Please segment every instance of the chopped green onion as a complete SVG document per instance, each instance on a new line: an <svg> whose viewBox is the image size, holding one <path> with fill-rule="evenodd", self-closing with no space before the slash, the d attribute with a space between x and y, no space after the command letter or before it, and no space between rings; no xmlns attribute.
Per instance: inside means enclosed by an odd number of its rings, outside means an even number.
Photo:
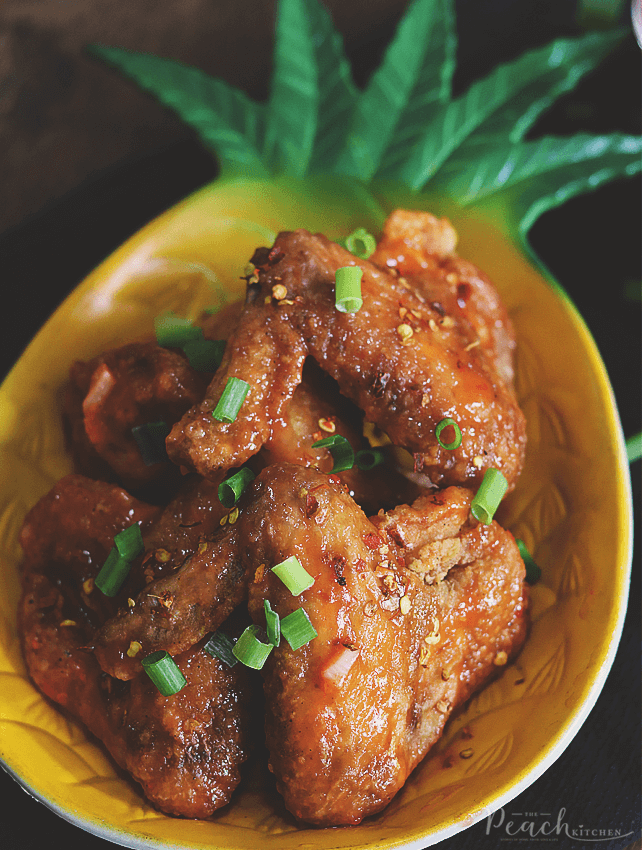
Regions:
<svg viewBox="0 0 642 850"><path fill-rule="evenodd" d="M525 544L521 539L516 539L516 543L526 569L526 580L530 585L535 583L541 578L541 569L532 557Z"/></svg>
<svg viewBox="0 0 642 850"><path fill-rule="evenodd" d="M130 571L132 562L145 550L139 523L134 523L114 536L114 545L101 569L95 579L95 584L103 594L113 597L118 593Z"/></svg>
<svg viewBox="0 0 642 850"><path fill-rule="evenodd" d="M298 596L313 585L315 580L303 567L296 556L291 556L271 569L277 576L288 588L294 596Z"/></svg>
<svg viewBox="0 0 642 850"><path fill-rule="evenodd" d="M116 548L122 557L132 561L145 550L140 525L137 521L114 536L114 543Z"/></svg>
<svg viewBox="0 0 642 850"><path fill-rule="evenodd" d="M155 318L154 323L155 332L158 345L165 347L173 347L182 348L189 341L202 339L203 333L200 327L194 326L190 320L181 318L170 312L161 315Z"/></svg>
<svg viewBox="0 0 642 850"><path fill-rule="evenodd" d="M304 608L300 608L285 617L281 619L281 633L294 651L306 644L316 637L317 633L313 626Z"/></svg>
<svg viewBox="0 0 642 850"><path fill-rule="evenodd" d="M507 489L508 485L507 480L499 470L494 468L489 468L486 472L479 488L471 503L471 511L475 519L486 524L490 524L494 514L498 507Z"/></svg>
<svg viewBox="0 0 642 850"><path fill-rule="evenodd" d="M337 472L349 469L353 467L355 459L354 452L351 445L346 438L341 435L336 434L318 441L312 444L312 448L328 448L333 458L334 464L331 473Z"/></svg>
<svg viewBox="0 0 642 850"><path fill-rule="evenodd" d="M218 490L218 496L221 503L224 507L229 508L234 506L247 486L255 477L254 473L247 467L243 467L220 484Z"/></svg>
<svg viewBox="0 0 642 850"><path fill-rule="evenodd" d="M335 273L335 305L337 310L346 313L353 313L358 311L363 305L363 300L361 294L361 287L362 269L358 266L348 266L337 269Z"/></svg>
<svg viewBox="0 0 642 850"><path fill-rule="evenodd" d="M106 560L95 579L95 586L105 595L111 597L116 596L130 572L132 561L122 556L114 545Z"/></svg>
<svg viewBox="0 0 642 850"><path fill-rule="evenodd" d="M266 620L266 628L268 641L274 646L280 646L280 617L272 608L267 598L264 602L264 608Z"/></svg>
<svg viewBox="0 0 642 850"><path fill-rule="evenodd" d="M172 428L163 420L155 422L147 423L132 428L132 434L138 446L141 457L145 466L150 466L157 463L166 462L168 458L165 441Z"/></svg>
<svg viewBox="0 0 642 850"><path fill-rule="evenodd" d="M151 680L163 696L170 696L181 690L187 683L180 669L172 657L165 650L154 652L142 659L142 664L143 668Z"/></svg>
<svg viewBox="0 0 642 850"><path fill-rule="evenodd" d="M455 450L462 444L462 433L460 428L456 421L448 417L441 420L437 425L435 431L435 435L438 442L441 447L447 450ZM448 428L452 428L454 432L454 439L450 442L447 443L441 440L441 433Z"/></svg>
<svg viewBox="0 0 642 850"><path fill-rule="evenodd" d="M239 638L232 650L235 657L245 665L257 670L262 668L273 647L271 643L265 644L257 637L258 629L257 625L251 625L246 628Z"/></svg>
<svg viewBox="0 0 642 850"><path fill-rule="evenodd" d="M222 394L212 414L214 419L228 423L234 422L251 386L246 382L235 377L229 377Z"/></svg>
<svg viewBox="0 0 642 850"><path fill-rule="evenodd" d="M210 655L217 658L228 666L233 667L238 661L233 652L233 648L234 644L231 638L223 632L218 631L213 633L204 647L204 650Z"/></svg>
<svg viewBox="0 0 642 850"><path fill-rule="evenodd" d="M359 228L354 231L345 239L343 243L347 250L356 256L362 259L368 259L376 249L376 240L370 233L363 228Z"/></svg>
<svg viewBox="0 0 642 850"><path fill-rule="evenodd" d="M218 368L222 360L226 345L225 340L210 340L202 338L188 341L182 346L184 352L192 368L200 372L215 372Z"/></svg>
<svg viewBox="0 0 642 850"><path fill-rule="evenodd" d="M371 448L358 451L355 458L356 466L361 470L368 471L381 464L385 461L385 454L381 448Z"/></svg>

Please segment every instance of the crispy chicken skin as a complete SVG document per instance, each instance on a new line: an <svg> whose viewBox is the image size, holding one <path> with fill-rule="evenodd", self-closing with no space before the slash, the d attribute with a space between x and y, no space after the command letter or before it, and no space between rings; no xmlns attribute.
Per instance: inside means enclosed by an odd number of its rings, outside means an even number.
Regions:
<svg viewBox="0 0 642 850"><path fill-rule="evenodd" d="M258 249L253 258L259 281L249 282L245 307L235 334L230 338L223 363L202 402L190 410L173 429L166 443L171 458L207 476L245 461L268 439L301 378L303 363L308 354L337 381L341 391L394 441L414 455L416 468L427 473L434 484L477 484L490 466L501 469L512 489L521 470L525 446L525 424L512 387L512 357L514 342L510 321L491 284L479 270L451 254L453 244L444 225L432 241L428 238L433 218L407 212L401 226L396 213L389 219L372 261L360 260L326 237L303 230L280 233L272 249ZM361 266L363 306L356 314L345 314L335 309L335 270L348 264ZM219 423L210 416L229 377L239 377L251 384L249 394L234 423ZM445 416L455 419L464 435L461 446L453 452L441 448L433 431Z"/></svg>
<svg viewBox="0 0 642 850"><path fill-rule="evenodd" d="M90 586L112 544L113 535L134 521L141 521L145 533L158 510L139 502L117 487L75 475L63 479L30 511L22 531L22 544L25 550L22 596L19 613L23 652L32 679L45 694L83 722L102 741L116 762L140 783L147 797L166 813L202 819L227 802L240 779L239 768L248 755L248 705L250 694L247 672L240 664L232 670L205 652L199 643L175 658L188 684L171 698L163 697L145 674L125 684L102 673L88 646L95 630L123 599L124 591L113 601Z"/></svg>
<svg viewBox="0 0 642 850"><path fill-rule="evenodd" d="M271 767L288 809L300 819L319 825L354 824L385 806L440 735L449 715L521 648L527 625L523 564L512 536L497 525L481 526L467 519L472 494L455 487L423 499L409 518L414 544L402 545L393 538L404 538L407 518L402 514L380 520L379 531L395 527L393 535L380 534L339 485L311 470L287 467L269 469L261 476L244 521L243 557L260 566L250 587L249 610L257 624L264 624L263 604L266 598L282 617L303 606L319 636L294 653L284 641L271 654L264 669L267 741ZM415 563L418 549L439 541L462 542L462 551L445 577L427 585ZM268 567L295 553L316 583L295 598ZM310 509L309 494L314 495L315 509Z"/></svg>

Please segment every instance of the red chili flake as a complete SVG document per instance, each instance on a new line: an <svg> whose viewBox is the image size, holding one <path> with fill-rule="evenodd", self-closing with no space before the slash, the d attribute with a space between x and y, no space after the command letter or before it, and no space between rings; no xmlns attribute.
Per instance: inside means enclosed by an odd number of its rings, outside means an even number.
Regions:
<svg viewBox="0 0 642 850"><path fill-rule="evenodd" d="M267 259L268 264L273 265L277 264L280 260L284 258L285 254L279 247L275 246L270 250Z"/></svg>
<svg viewBox="0 0 642 850"><path fill-rule="evenodd" d="M424 462L424 458L423 454L419 453L413 454L414 466L414 472L419 473L423 470Z"/></svg>
<svg viewBox="0 0 642 850"><path fill-rule="evenodd" d="M378 551L384 544L383 540L376 533L372 532L368 532L362 538L365 545L372 551Z"/></svg>
<svg viewBox="0 0 642 850"><path fill-rule="evenodd" d="M331 566L335 573L338 584L342 586L345 586L347 582L343 575L343 571L345 567L346 563L345 557L340 555L332 557Z"/></svg>
<svg viewBox="0 0 642 850"><path fill-rule="evenodd" d="M472 289L471 284L464 282L457 285L457 302L459 307L464 308L466 305L467 300L470 296Z"/></svg>
<svg viewBox="0 0 642 850"><path fill-rule="evenodd" d="M397 526L393 525L386 528L387 533L390 538L398 545L405 548L405 542Z"/></svg>
<svg viewBox="0 0 642 850"><path fill-rule="evenodd" d="M342 481L339 475L335 474L331 474L329 475L328 476L328 480L335 484L337 484L341 485Z"/></svg>
<svg viewBox="0 0 642 850"><path fill-rule="evenodd" d="M376 398L380 398L384 395L386 387L391 377L392 374L378 370L373 379L371 387L371 393Z"/></svg>
<svg viewBox="0 0 642 850"><path fill-rule="evenodd" d="M305 513L306 518L311 518L316 512L319 506L317 499L312 495L309 492L306 496L306 500Z"/></svg>

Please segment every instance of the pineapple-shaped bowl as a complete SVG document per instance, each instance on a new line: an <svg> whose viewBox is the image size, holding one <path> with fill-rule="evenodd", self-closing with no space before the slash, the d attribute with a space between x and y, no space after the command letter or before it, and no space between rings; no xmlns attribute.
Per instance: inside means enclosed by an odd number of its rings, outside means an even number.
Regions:
<svg viewBox="0 0 642 850"><path fill-rule="evenodd" d="M278 4L273 76L269 101L261 104L202 72L165 59L94 45L93 56L118 68L179 114L217 154L221 176L140 230L75 289L34 338L0 388L0 465L2 470L0 640L2 759L5 766L33 795L79 826L130 848L185 848L191 850L425 848L483 819L527 788L567 747L597 699L615 655L627 602L632 543L631 496L624 440L608 377L593 339L569 298L530 249L526 235L541 213L607 181L640 171L641 139L621 134L524 139L537 118L614 47L622 32L559 39L498 68L453 98L456 41L452 0L412 0L369 84L358 90L327 9L316 0L283 0ZM483 269L499 288L517 333L517 390L528 424L528 452L520 483L502 506L501 522L526 543L543 573L532 589L532 629L518 659L449 721L444 735L386 810L355 827L322 830L299 824L285 811L264 767L257 762L231 804L206 821L179 821L154 810L80 726L57 711L30 683L21 655L16 627L20 554L17 535L26 511L71 467L60 422L60 396L71 362L152 333L154 317L168 309L189 319L243 296L243 271L256 246L270 245L278 231L303 227L340 241L358 227L377 234L387 213L397 207L426 210L449 217L459 234L458 253Z"/></svg>

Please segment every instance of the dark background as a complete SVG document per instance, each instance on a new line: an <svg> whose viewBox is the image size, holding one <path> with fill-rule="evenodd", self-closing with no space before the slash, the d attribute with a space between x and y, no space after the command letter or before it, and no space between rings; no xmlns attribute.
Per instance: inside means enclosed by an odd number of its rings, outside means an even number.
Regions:
<svg viewBox="0 0 642 850"><path fill-rule="evenodd" d="M3 376L50 313L93 267L149 220L216 175L216 164L191 133L157 104L106 69L90 62L81 54L82 44L95 41L158 53L194 64L261 98L267 96L272 38L273 3L263 0L168 0L162 4L145 0L5 0L0 9L0 271L4 309L0 317L2 352L0 371ZM595 338L611 377L626 437L640 430L640 280L641 187L639 178L612 183L544 215L531 231L531 243L579 308ZM618 653L605 687L584 726L557 762L505 809L508 818L512 812L566 812L563 819L572 827L619 830L625 838L596 842L553 836L554 840L528 839L527 848L627 847L640 836L640 556L636 540L630 605ZM458 0L457 5L460 63L455 82L458 92L495 65L554 38L580 33L583 23L573 0ZM598 69L555 105L530 133L640 132L640 55L631 34ZM0 849L41 850L42 842L72 850L107 850L112 845L71 826L34 800L0 770ZM361 84L376 65L406 4L405 0L327 0ZM445 850L510 847L503 829L486 834L485 821L438 845ZM640 462L631 467L636 523L640 515Z"/></svg>

